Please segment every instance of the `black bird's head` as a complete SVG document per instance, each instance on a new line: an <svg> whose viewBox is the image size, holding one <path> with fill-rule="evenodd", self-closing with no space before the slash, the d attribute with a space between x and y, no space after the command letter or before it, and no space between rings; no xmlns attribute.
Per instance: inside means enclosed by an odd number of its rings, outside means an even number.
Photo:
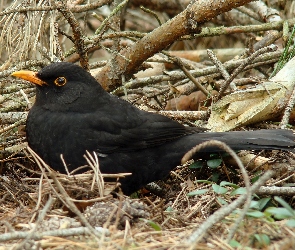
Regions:
<svg viewBox="0 0 295 250"><path fill-rule="evenodd" d="M89 102L93 102L93 98L98 99L102 93L106 93L100 85L91 74L79 66L68 62L59 62L48 65L38 72L23 70L12 73L13 76L29 81L36 85L36 100L35 105L40 106L47 109L59 111L66 111L70 110L75 111L83 110L83 106Z"/></svg>

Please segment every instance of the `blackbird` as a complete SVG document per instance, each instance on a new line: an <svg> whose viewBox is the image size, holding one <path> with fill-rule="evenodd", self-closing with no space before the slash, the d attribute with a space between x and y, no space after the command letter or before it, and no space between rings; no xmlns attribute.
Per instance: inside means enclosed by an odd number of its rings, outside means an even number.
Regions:
<svg viewBox="0 0 295 250"><path fill-rule="evenodd" d="M26 71L17 71L11 75L30 81L36 85L36 100L28 115L26 126L28 144L47 164L57 171L65 173L65 169L60 157L62 153L69 172L87 163L83 156L87 150L97 154L99 162L101 173L131 173L133 174L120 180L122 189L125 194L129 195L146 184L164 177L175 167L180 164L181 159L186 152L196 145L212 139L224 142L234 150L253 149L271 149L294 150L294 136L291 130L271 130L220 132L200 132L202 129L188 127L161 115L140 110L128 102L106 92L92 75L77 65L65 62L58 62L45 67L38 72ZM206 153L222 151L214 146L199 152L196 156L200 158Z"/></svg>

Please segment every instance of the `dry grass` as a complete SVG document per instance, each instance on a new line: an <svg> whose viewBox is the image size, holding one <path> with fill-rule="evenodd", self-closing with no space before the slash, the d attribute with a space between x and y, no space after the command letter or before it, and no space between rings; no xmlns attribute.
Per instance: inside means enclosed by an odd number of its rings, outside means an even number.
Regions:
<svg viewBox="0 0 295 250"><path fill-rule="evenodd" d="M99 185L93 179L93 172L68 176L44 170L44 165L40 165L43 171L32 170L33 164L27 159L11 159L3 170L0 185L1 198L0 218L1 224L0 249L46 249L116 249L120 248L146 249L233 249L227 242L226 237L240 215L235 212L221 219L210 228L195 245L187 243L193 232L221 207L221 199L226 200L229 204L237 197L229 195L229 192L223 195L215 193L210 184L194 182L197 173L185 167L176 168L166 180L158 183L165 191L165 196L159 197L151 194L145 195L139 193L139 198L133 199L120 195L116 198L106 194L115 187L117 183L102 183L105 194L101 198ZM284 221L270 221L263 217L259 219L246 216L238 227L234 237L241 245L253 249L264 247L268 249L284 249L286 245L294 247L294 230L286 225ZM204 195L188 196L189 191L209 189ZM238 183L239 176L227 173L221 167L220 174L225 174L230 178L236 178L233 182ZM67 203L69 198L83 213L77 215L71 204ZM268 235L270 243L257 240L259 236ZM92 234L90 227L101 227L96 235ZM207 170L202 174L209 177L211 170ZM66 194L62 191L56 181L66 190ZM86 225L82 222L86 218L90 224ZM278 177L270 181L279 181ZM44 211L43 218L39 219ZM50 199L52 204L47 204ZM137 219L141 216L145 219ZM92 204L99 200L95 205Z"/></svg>

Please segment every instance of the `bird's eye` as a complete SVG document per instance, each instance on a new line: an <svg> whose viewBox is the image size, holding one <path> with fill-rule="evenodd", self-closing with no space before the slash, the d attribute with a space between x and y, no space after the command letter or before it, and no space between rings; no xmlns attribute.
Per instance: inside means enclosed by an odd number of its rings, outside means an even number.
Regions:
<svg viewBox="0 0 295 250"><path fill-rule="evenodd" d="M65 85L67 81L65 77L59 77L57 78L56 78L54 82L56 86L60 86L58 87L63 86Z"/></svg>

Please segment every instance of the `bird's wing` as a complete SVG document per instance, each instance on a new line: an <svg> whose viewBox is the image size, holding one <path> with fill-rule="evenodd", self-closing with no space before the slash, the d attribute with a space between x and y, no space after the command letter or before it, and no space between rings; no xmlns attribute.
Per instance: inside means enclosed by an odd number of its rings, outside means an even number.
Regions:
<svg viewBox="0 0 295 250"><path fill-rule="evenodd" d="M108 153L114 151L131 151L156 146L175 139L185 135L198 132L197 129L186 127L179 123L161 115L147 112L128 105L128 109L125 113L119 112L113 109L112 112L104 112L100 114L96 113L89 123L91 127L90 130L94 131L94 138L98 138L98 148L101 153Z"/></svg>

